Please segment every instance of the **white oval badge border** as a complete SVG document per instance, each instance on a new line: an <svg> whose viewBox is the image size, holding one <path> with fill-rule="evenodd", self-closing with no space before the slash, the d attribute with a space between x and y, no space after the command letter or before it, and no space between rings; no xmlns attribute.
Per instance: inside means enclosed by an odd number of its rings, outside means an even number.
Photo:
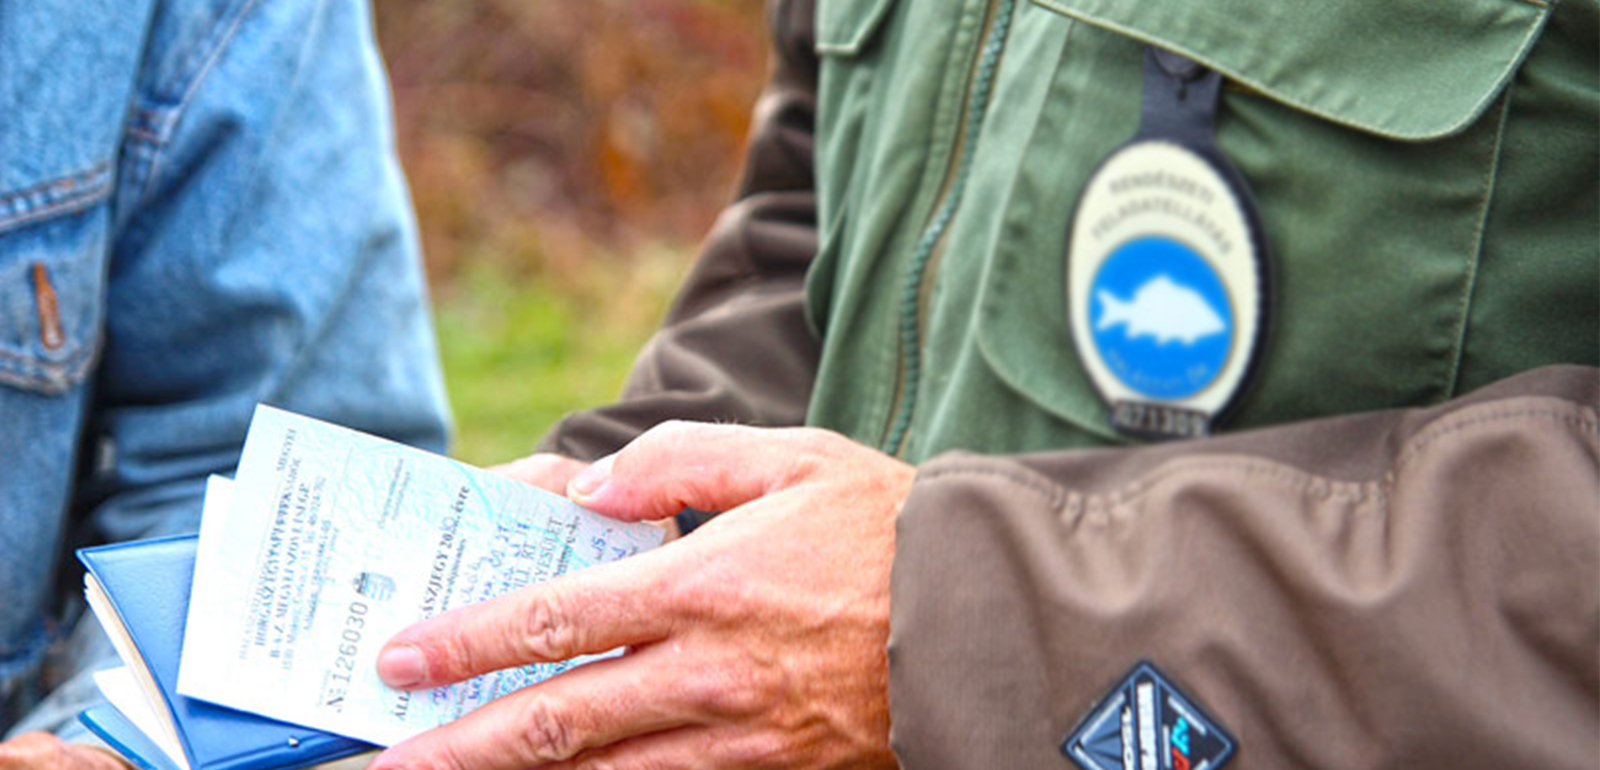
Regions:
<svg viewBox="0 0 1600 770"><path fill-rule="evenodd" d="M1255 241L1243 207L1229 184L1212 165L1192 151L1174 143L1152 140L1127 145L1109 156L1086 186L1075 215L1069 249L1068 272L1069 324L1087 374L1109 404L1125 401L1180 407L1216 416L1227 407L1248 376L1261 326L1263 288ZM1131 389L1106 365L1094 339L1089 317L1088 294L1097 271L1114 250L1132 239L1162 235L1190 246L1216 271L1228 295L1234 320L1228 353L1221 373L1197 393L1182 399L1159 399ZM1119 207L1139 194L1117 193L1112 184L1135 175L1164 175L1194 183L1193 193L1179 199L1195 216L1186 217L1160 212L1137 213L1113 221ZM1164 189L1138 197L1177 197L1179 193ZM1214 230L1197 224L1196 219L1208 222Z"/></svg>

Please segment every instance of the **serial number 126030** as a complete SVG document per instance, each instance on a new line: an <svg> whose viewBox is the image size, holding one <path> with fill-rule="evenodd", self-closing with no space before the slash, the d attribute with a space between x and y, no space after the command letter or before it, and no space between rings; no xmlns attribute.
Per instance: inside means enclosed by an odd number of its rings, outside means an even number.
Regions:
<svg viewBox="0 0 1600 770"><path fill-rule="evenodd" d="M322 705L338 712L342 712L363 634L369 609L366 603L356 600L349 605L340 633L333 663L324 678Z"/></svg>

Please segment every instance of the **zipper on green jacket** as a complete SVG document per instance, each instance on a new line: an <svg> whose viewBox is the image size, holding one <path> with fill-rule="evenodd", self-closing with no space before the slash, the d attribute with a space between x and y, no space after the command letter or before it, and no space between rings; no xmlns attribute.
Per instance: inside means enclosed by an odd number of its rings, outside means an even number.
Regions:
<svg viewBox="0 0 1600 770"><path fill-rule="evenodd" d="M988 5L981 39L985 40L970 70L966 104L956 133L955 146L932 215L914 249L902 289L899 329L899 355L895 395L881 448L888 454L899 455L905 446L915 408L921 368L921 340L926 308L944 237L961 201L970 170L975 147L986 112L993 83L1003 49L1016 0L999 0Z"/></svg>

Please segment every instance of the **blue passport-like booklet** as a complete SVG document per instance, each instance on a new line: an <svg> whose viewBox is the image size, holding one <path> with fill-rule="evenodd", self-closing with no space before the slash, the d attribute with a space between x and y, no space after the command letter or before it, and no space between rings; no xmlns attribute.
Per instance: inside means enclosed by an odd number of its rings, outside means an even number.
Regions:
<svg viewBox="0 0 1600 770"><path fill-rule="evenodd" d="M86 710L79 718L95 733L142 770L251 770L303 768L375 748L369 744L195 700L177 693L178 673L198 541L196 536L177 536L78 550L78 556L87 568L86 591L92 607L116 646L149 708L144 725L166 735L164 740L137 725L134 716L108 704ZM181 757L162 747L162 743L181 747Z"/></svg>

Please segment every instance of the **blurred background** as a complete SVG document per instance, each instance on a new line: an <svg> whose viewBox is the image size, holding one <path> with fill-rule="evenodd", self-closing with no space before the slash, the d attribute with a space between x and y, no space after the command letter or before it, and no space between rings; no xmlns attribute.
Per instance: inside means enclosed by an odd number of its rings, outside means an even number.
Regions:
<svg viewBox="0 0 1600 770"><path fill-rule="evenodd" d="M587 0L581 3L528 0L435 0L375 3L378 33L393 85L399 146L419 216L446 376L459 428L452 454L479 465L500 462L528 453L539 436L564 412L613 399L635 352L654 328L712 219L731 197L749 116L767 65L761 0Z"/></svg>

